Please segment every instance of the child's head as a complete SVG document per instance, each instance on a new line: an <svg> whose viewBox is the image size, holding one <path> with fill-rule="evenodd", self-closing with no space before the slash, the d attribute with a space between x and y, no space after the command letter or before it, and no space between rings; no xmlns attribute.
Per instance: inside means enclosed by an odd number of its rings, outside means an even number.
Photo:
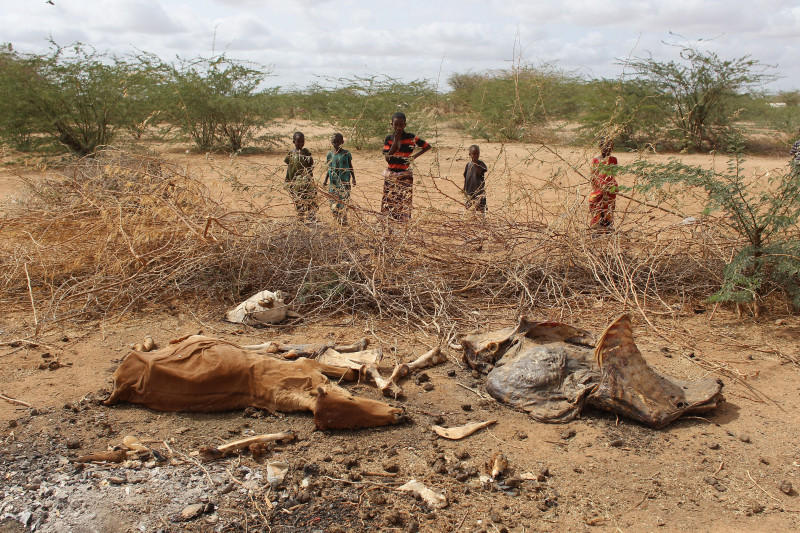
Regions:
<svg viewBox="0 0 800 533"><path fill-rule="evenodd" d="M476 162L479 160L480 154L480 150L478 146L479 145L471 145L468 149L468 154L472 162Z"/></svg>
<svg viewBox="0 0 800 533"><path fill-rule="evenodd" d="M334 149L338 150L340 146L342 146L344 142L343 135L340 133L334 133L331 138L331 143L334 148Z"/></svg>
<svg viewBox="0 0 800 533"><path fill-rule="evenodd" d="M405 130L406 122L406 117L404 113L400 112L395 112L391 118L391 126L393 131L401 133Z"/></svg>
<svg viewBox="0 0 800 533"><path fill-rule="evenodd" d="M613 149L613 139L609 137L602 137L599 142L599 147L601 151L601 157L608 157L611 153Z"/></svg>
<svg viewBox="0 0 800 533"><path fill-rule="evenodd" d="M304 135L303 133L298 131L293 134L293 143L296 149L299 150L303 148L304 146L305 140Z"/></svg>

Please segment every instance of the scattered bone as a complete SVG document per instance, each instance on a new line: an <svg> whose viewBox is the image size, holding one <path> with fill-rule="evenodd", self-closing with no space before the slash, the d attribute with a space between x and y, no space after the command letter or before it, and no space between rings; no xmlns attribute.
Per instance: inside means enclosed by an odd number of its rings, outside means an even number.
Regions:
<svg viewBox="0 0 800 533"><path fill-rule="evenodd" d="M432 426L433 431L442 437L452 440L459 440L493 424L496 423L496 420L488 420L490 421L472 423L461 426L450 428L446 428L436 425Z"/></svg>
<svg viewBox="0 0 800 533"><path fill-rule="evenodd" d="M201 459L206 462L218 459L236 451L249 447L255 444L275 442L285 440L291 440L295 438L294 432L290 431L286 431L277 433L266 434L245 438L222 445L218 447L206 446L201 447L198 451Z"/></svg>
<svg viewBox="0 0 800 533"><path fill-rule="evenodd" d="M129 435L123 438L123 445L127 447L130 450L136 452L144 452L149 451L149 448L143 446L137 438Z"/></svg>
<svg viewBox="0 0 800 533"><path fill-rule="evenodd" d="M400 380L409 375L414 371L423 369L441 364L447 361L447 357L441 351L441 347L437 347L429 351L410 363L402 363L396 366L391 375L389 381L397 385Z"/></svg>
<svg viewBox="0 0 800 533"><path fill-rule="evenodd" d="M315 359L321 363L344 368L349 368L361 372L366 365L376 365L382 360L383 354L381 348L354 352L342 352L334 348L327 348Z"/></svg>
<svg viewBox="0 0 800 533"><path fill-rule="evenodd" d="M365 374L372 378L376 385L384 396L396 398L403 395L403 390L394 381L383 378L375 364L370 364L363 367Z"/></svg>
<svg viewBox="0 0 800 533"><path fill-rule="evenodd" d="M10 397L4 394L0 394L0 399L2 399L14 405L19 405L25 407L32 408L32 405L30 403Z"/></svg>
<svg viewBox="0 0 800 533"><path fill-rule="evenodd" d="M150 337L149 335L145 337L143 344L144 351L148 352L152 350L157 346L151 336Z"/></svg>
<svg viewBox="0 0 800 533"><path fill-rule="evenodd" d="M328 350L332 349L340 353L366 352L369 344L368 338L363 338L356 343L343 345L337 345L333 343L307 343L296 344L271 341L259 344L242 346L243 349L266 355L280 353L287 359L294 359L298 357L306 357L314 359L318 358Z"/></svg>
<svg viewBox="0 0 800 533"><path fill-rule="evenodd" d="M124 450L114 450L116 451L105 452L101 452L85 455L75 459L75 463L104 462L123 463L127 458L127 452Z"/></svg>
<svg viewBox="0 0 800 533"><path fill-rule="evenodd" d="M437 493L427 487L422 483L412 479L411 481L398 488L398 490L412 492L424 500L431 508L442 509L448 507L448 500L443 494Z"/></svg>
<svg viewBox="0 0 800 533"><path fill-rule="evenodd" d="M508 468L508 463L507 459L505 455L499 452L495 452L490 460L486 465L487 470L490 474L492 479L496 479L503 474Z"/></svg>
<svg viewBox="0 0 800 533"><path fill-rule="evenodd" d="M229 322L242 324L251 326L276 324L286 319L290 311L289 306L284 303L283 294L280 291L274 292L264 290L252 296L240 304L235 308L227 312L225 318Z"/></svg>
<svg viewBox="0 0 800 533"><path fill-rule="evenodd" d="M280 461L275 461L267 463L267 480L273 490L277 488L283 481L288 471L289 466L288 463Z"/></svg>

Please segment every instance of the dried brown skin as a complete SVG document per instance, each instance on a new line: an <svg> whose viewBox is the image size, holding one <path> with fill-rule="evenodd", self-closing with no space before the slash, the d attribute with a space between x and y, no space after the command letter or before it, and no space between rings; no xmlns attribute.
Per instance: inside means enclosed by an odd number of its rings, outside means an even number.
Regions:
<svg viewBox="0 0 800 533"><path fill-rule="evenodd" d="M484 370L495 365L487 377L486 391L497 400L524 410L539 422L567 422L578 416L586 403L620 414L656 428L662 427L684 414L704 412L715 408L722 399L720 382L714 379L688 382L663 375L649 366L634 343L629 315L623 315L607 328L594 352L594 361L588 348L592 338L591 334L568 325L556 323L535 323L522 316L517 327L467 337L461 342L465 349L464 359L474 368Z"/></svg>
<svg viewBox="0 0 800 533"><path fill-rule="evenodd" d="M630 316L626 314L616 319L604 332L595 351L596 362L600 372L600 383L588 399L593 406L620 414L656 428L664 427L682 415L707 411L715 408L723 398L721 393L722 383L715 379L687 382L662 375L649 366L634 342Z"/></svg>
<svg viewBox="0 0 800 533"><path fill-rule="evenodd" d="M314 412L319 428L347 428L380 426L403 421L402 410L371 400L353 397L345 390L329 382L328 377L350 381L359 379L359 370L334 366L303 358L293 361L282 360L248 351L230 342L202 336L192 336L177 342L171 342L166 348L148 353L130 352L114 373L114 392L104 403L108 406L120 401L140 404L161 411L213 412L240 409L250 406L271 411L291 412L308 410ZM333 411L329 414L319 411L328 407Z"/></svg>
<svg viewBox="0 0 800 533"><path fill-rule="evenodd" d="M588 395L597 384L598 377L590 362L591 350L582 346L577 346L561 341L543 344L521 337L488 375L486 389L489 394L499 401L516 407L528 413L537 421L549 423L565 423L577 417L585 404Z"/></svg>
<svg viewBox="0 0 800 533"><path fill-rule="evenodd" d="M464 361L472 368L486 373L509 349L522 336L535 340L541 344L550 341L565 341L575 344L584 344L588 346L593 346L593 338L589 332L565 324L554 322L541 322L533 321L523 314L520 318L517 326L491 332L469 335L462 339L461 344L464 349Z"/></svg>

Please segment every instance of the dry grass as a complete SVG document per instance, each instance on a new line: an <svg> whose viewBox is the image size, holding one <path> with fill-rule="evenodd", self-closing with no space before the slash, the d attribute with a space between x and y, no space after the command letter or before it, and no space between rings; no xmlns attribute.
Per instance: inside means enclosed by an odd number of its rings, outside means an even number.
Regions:
<svg viewBox="0 0 800 533"><path fill-rule="evenodd" d="M24 199L5 206L0 225L0 302L5 308L33 312L37 331L63 320L91 320L119 317L144 305L165 306L178 299L228 305L264 289L280 289L292 295L299 310L311 316L344 312L368 313L436 332L444 341L450 341L455 329L475 324L477 313L512 307L519 313L535 309L553 319L610 302L652 313L670 313L687 300L707 297L718 285L723 259L734 244L708 220L702 224L665 224L658 212L635 198L618 200L618 232L596 237L586 232L586 203L574 189L549 183L542 187L510 183L506 205L493 207L485 218L457 209L459 199L442 192L436 181L421 177L416 188L414 222L394 227L390 233L379 214L357 205L350 212L350 225L343 228L325 222L307 228L288 215L290 205L277 177L262 197L223 204L213 199L205 185L184 172L183 167L160 159L110 149L55 173L42 182L26 182L29 190Z"/></svg>

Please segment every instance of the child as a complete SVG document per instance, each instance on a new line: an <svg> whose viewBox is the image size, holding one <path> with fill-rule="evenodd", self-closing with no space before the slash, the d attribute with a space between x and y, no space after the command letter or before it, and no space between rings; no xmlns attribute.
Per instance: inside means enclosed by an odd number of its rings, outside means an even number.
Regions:
<svg viewBox="0 0 800 533"><path fill-rule="evenodd" d="M593 189L589 197L590 229L600 232L610 232L613 228L613 214L615 207L616 190L618 185L614 177L616 171L617 159L610 155L613 148L613 140L604 138L600 141L599 146L601 150L600 158L592 158L591 181Z"/></svg>
<svg viewBox="0 0 800 533"><path fill-rule="evenodd" d="M404 222L410 220L411 216L413 184L413 173L409 167L412 161L429 150L430 145L412 133L406 132L406 116L401 112L395 112L391 118L391 126L394 133L386 136L383 151L388 167L384 172L384 185L381 212L387 214L391 220ZM418 152L413 153L416 146L421 148Z"/></svg>
<svg viewBox="0 0 800 533"><path fill-rule="evenodd" d="M287 170L285 181L288 185L289 191L296 208L297 214L301 221L305 223L314 222L317 208L316 195L317 191L313 179L313 158L309 150L303 147L305 141L303 132L294 132L293 139L294 149L285 157L284 161L287 165Z"/></svg>
<svg viewBox="0 0 800 533"><path fill-rule="evenodd" d="M464 172L464 192L467 198L466 203L467 210L485 213L487 208L485 192L485 175L488 170L484 162L479 159L480 155L480 150L477 145L473 145L468 148L468 153L470 160L466 165Z"/></svg>
<svg viewBox="0 0 800 533"><path fill-rule="evenodd" d="M344 141L342 133L334 133L331 139L333 149L328 153L326 158L327 170L323 185L329 184L328 190L331 196L330 207L336 220L342 225L347 225L347 209L346 205L350 196L350 191L356 184L352 163L351 153L342 147Z"/></svg>

